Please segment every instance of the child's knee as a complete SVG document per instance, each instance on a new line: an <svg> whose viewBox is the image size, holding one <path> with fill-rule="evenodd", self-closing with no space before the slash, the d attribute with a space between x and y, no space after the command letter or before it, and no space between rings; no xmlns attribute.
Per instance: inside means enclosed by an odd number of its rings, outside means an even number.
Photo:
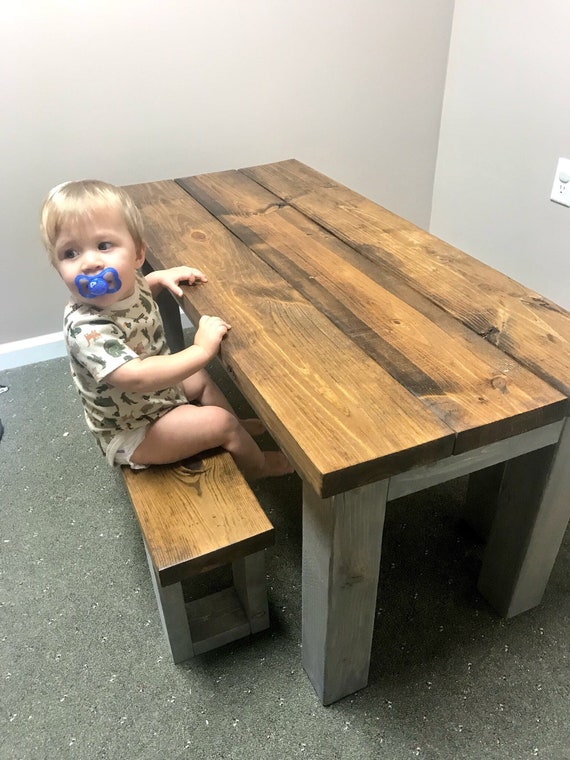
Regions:
<svg viewBox="0 0 570 760"><path fill-rule="evenodd" d="M227 410L217 406L204 407L208 410L209 421L212 426L222 432L229 434L233 433L239 428L240 424L237 418Z"/></svg>

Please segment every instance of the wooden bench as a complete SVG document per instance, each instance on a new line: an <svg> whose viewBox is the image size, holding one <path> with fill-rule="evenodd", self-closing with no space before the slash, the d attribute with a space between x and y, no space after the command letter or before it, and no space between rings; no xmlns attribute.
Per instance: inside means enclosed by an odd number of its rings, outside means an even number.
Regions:
<svg viewBox="0 0 570 760"><path fill-rule="evenodd" d="M179 662L268 627L269 621L264 566L264 549L274 543L274 529L229 453L219 451L174 465L158 466L136 471L124 466L122 472L142 532L159 610L174 662ZM184 599L182 581L231 562L234 586L187 603Z"/></svg>

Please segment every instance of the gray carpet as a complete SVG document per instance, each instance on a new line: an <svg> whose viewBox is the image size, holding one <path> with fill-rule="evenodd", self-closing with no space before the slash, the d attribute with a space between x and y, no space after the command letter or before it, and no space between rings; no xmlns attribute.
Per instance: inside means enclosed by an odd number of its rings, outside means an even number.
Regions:
<svg viewBox="0 0 570 760"><path fill-rule="evenodd" d="M481 548L459 518L466 482L459 480L389 504L385 530L377 617L369 687L327 708L321 706L301 666L300 634L301 570L301 488L296 476L256 484L255 490L277 531L277 544L266 554L272 629L174 667L160 625L139 531L120 476L105 464L83 422L80 403L72 387L65 358L0 372L0 383L10 387L0 398L0 417L6 430L0 444L2 724L0 728L0 760L94 759L137 760L303 758L307 760L357 758L416 759L570 759L569 696L570 538L567 534L541 607L510 620L499 619L475 590ZM239 406L239 397L222 377L221 383Z"/></svg>

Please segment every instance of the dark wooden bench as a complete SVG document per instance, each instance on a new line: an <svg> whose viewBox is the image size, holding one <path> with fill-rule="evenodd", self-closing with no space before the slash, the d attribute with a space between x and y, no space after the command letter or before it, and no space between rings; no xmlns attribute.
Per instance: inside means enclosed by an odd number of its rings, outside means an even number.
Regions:
<svg viewBox="0 0 570 760"><path fill-rule="evenodd" d="M143 536L152 579L163 626L168 638L174 662L179 662L268 627L269 621L264 566L264 549L274 543L274 529L229 453L221 451L173 465L152 467L136 471L124 466L122 471ZM186 603L181 581L226 564L232 564L233 586Z"/></svg>

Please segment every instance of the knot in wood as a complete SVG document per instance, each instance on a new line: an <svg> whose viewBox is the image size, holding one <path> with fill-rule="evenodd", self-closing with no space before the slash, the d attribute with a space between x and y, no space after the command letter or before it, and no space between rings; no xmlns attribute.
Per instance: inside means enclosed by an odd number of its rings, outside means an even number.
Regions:
<svg viewBox="0 0 570 760"><path fill-rule="evenodd" d="M502 393L508 393L507 380L503 375L498 375L491 379L491 386Z"/></svg>

